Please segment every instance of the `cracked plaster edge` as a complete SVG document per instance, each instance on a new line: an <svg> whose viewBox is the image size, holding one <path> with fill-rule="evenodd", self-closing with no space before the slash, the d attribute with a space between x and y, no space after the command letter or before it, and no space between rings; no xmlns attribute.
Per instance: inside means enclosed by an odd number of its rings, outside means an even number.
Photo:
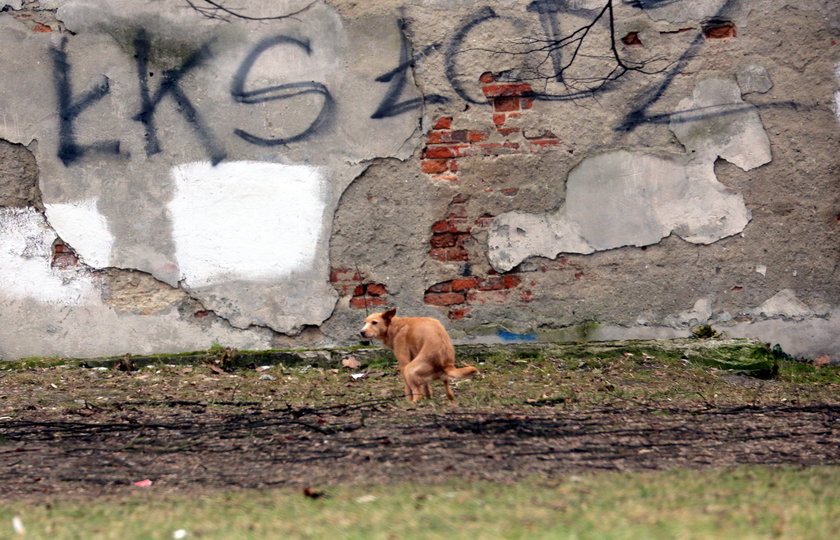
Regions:
<svg viewBox="0 0 840 540"><path fill-rule="evenodd" d="M35 207L17 207L18 210L30 211L42 219L47 231L54 237L53 242L59 241L73 250L79 260L78 265L66 270L75 277L66 278L75 281L87 279L93 280L98 279L103 280L102 274L112 271L134 273L152 279L156 285L171 292L179 292L183 294L184 300L192 302L202 310L227 327L229 331L247 332L255 329L269 331L273 336L284 335L297 336L307 325L302 325L298 332L287 334L276 330L266 325L252 324L245 327L236 326L228 319L214 310L207 307L199 297L193 295L188 287L183 286L183 279L176 285L165 282L150 272L135 268L118 266L119 265L92 266L85 261L71 243L66 242L51 224L45 211ZM129 312L122 312L109 303L104 297L104 290L100 287L93 288L100 303L92 306L82 306L90 308L102 308L113 312L120 316L139 316L143 317L156 316L175 307L175 303L147 316ZM199 324L182 319L186 323L191 325L200 326Z"/></svg>

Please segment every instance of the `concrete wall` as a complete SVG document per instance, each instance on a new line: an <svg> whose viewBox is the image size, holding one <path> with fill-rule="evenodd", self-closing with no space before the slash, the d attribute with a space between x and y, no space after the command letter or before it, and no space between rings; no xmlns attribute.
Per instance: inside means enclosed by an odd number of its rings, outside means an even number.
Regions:
<svg viewBox="0 0 840 540"><path fill-rule="evenodd" d="M462 341L610 339L685 336L698 325L779 344L792 355L840 357L840 5L830 0L444 0L288 0L208 3L204 0L19 0L0 3L0 314L0 359L48 355L89 356L195 350L216 344L250 349L351 344L366 311L394 305L403 314L436 316Z"/></svg>

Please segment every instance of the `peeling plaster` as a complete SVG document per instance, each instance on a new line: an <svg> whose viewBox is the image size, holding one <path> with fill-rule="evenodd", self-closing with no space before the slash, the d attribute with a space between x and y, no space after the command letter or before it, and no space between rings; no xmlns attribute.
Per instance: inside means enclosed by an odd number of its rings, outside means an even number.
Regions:
<svg viewBox="0 0 840 540"><path fill-rule="evenodd" d="M101 268L109 266L114 238L108 227L107 219L97 210L97 199L92 198L73 202L50 204L45 205L47 218L53 228L62 231L62 240L72 246L82 261L92 267Z"/></svg>
<svg viewBox="0 0 840 540"><path fill-rule="evenodd" d="M766 93L773 87L773 83L767 71L763 66L755 64L740 66L736 74L738 83L742 94L755 93Z"/></svg>
<svg viewBox="0 0 840 540"><path fill-rule="evenodd" d="M682 100L671 118L670 127L686 148L687 154L655 154L647 152L619 150L587 158L568 174L565 201L557 210L542 215L511 211L497 216L488 232L488 255L491 265L498 271L508 271L530 256L554 257L561 253L590 253L627 246L644 246L654 244L673 233L691 243L708 244L743 231L752 217L741 195L731 192L714 175L714 161L720 156L746 171L771 161L769 140L754 106L743 102L738 85L731 80L713 78L702 81L695 87L692 97Z"/></svg>
<svg viewBox="0 0 840 540"><path fill-rule="evenodd" d="M3 291L19 299L33 299L43 303L65 306L78 305L96 295L92 280L71 269L52 268L51 264L53 243L57 238L56 234L48 225L42 214L31 208L0 208L0 281L3 285Z"/></svg>
<svg viewBox="0 0 840 540"><path fill-rule="evenodd" d="M514 212L502 214L495 219L490 229L488 242L490 262L497 271L508 271L529 256L554 257L560 253L589 253L626 246L643 246L653 244L673 233L692 243L708 244L743 231L751 216L741 196L727 190L715 177L712 161L687 162L684 156L674 155L663 157L627 151L616 151L586 159L568 174L566 201L557 211L543 215Z"/></svg>
<svg viewBox="0 0 840 540"><path fill-rule="evenodd" d="M753 310L757 313L755 314L770 318L776 317L795 318L804 318L813 316L814 312L804 303L796 297L795 291L785 288Z"/></svg>
<svg viewBox="0 0 840 540"><path fill-rule="evenodd" d="M741 89L733 80L711 78L699 82L694 89L691 97L681 100L671 117L670 128L685 147L688 152L700 159L714 160L718 156L746 171L770 162L772 158L769 140L755 106L741 100Z"/></svg>
<svg viewBox="0 0 840 540"><path fill-rule="evenodd" d="M185 319L175 305L184 298L183 292L173 289L155 293L147 285L153 279L146 275L139 276L135 289L139 287L148 311L115 309L103 300L103 285L98 274L92 273L84 266L61 268L52 266L52 244L58 238L41 213L31 208L0 208L0 303L0 359L10 359L32 356L64 356L89 357L93 355L148 354L170 351L206 349L216 342L242 349L268 348L271 344L272 333L257 328L245 333L232 328L222 319L213 318L203 325L195 325L189 312ZM93 329L98 335L96 344L92 347L90 334L82 329ZM153 311L156 317L148 316Z"/></svg>
<svg viewBox="0 0 840 540"><path fill-rule="evenodd" d="M837 116L838 122L840 122L840 61L838 61L835 67L835 76L838 86L838 90L834 94L835 115Z"/></svg>

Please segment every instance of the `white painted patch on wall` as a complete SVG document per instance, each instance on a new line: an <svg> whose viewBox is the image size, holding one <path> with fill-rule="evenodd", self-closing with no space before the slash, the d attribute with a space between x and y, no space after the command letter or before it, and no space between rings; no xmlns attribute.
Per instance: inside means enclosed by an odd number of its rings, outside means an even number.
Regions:
<svg viewBox="0 0 840 540"><path fill-rule="evenodd" d="M320 171L316 167L287 165L265 162L224 162L215 166L208 162L195 162L174 167L171 172L175 185L175 196L168 206L171 216L177 260L182 277L191 288L238 279L250 280L277 279L307 269L312 265L323 229L324 193Z"/></svg>
<svg viewBox="0 0 840 540"><path fill-rule="evenodd" d="M46 204L46 214L50 224L63 240L72 247L83 262L95 268L103 268L109 266L114 238L110 231L105 217L97 210L97 199L91 198L68 203L54 204Z"/></svg>
<svg viewBox="0 0 840 540"><path fill-rule="evenodd" d="M92 281L79 275L75 270L65 270L52 268L52 244L57 238L55 232L49 228L43 215L31 208L0 208L0 281L3 285L3 293L21 299L32 298L48 304L69 305L80 305L88 294L95 294Z"/></svg>

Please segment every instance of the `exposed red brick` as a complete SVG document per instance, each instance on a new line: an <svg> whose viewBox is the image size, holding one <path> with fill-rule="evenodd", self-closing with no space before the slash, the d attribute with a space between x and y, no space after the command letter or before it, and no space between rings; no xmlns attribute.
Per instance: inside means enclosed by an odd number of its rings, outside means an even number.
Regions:
<svg viewBox="0 0 840 540"><path fill-rule="evenodd" d="M448 141L444 141L444 134L449 132L441 131L432 131L427 134L426 141L427 144L441 144Z"/></svg>
<svg viewBox="0 0 840 540"><path fill-rule="evenodd" d="M464 151L468 149L470 146L462 145L453 145L451 146L442 146L428 147L424 150L423 157L430 159L444 159L462 157L465 155Z"/></svg>
<svg viewBox="0 0 840 540"><path fill-rule="evenodd" d="M429 293L424 295L424 301L426 304L440 306L446 306L460 304L464 303L466 300L465 294L455 293Z"/></svg>
<svg viewBox="0 0 840 540"><path fill-rule="evenodd" d="M36 23L33 29L33 32L46 33L51 32L53 31L51 27L47 25L40 23Z"/></svg>
<svg viewBox="0 0 840 540"><path fill-rule="evenodd" d="M506 188L500 190L500 193L507 196L514 196L518 193L519 189L520 188Z"/></svg>
<svg viewBox="0 0 840 540"><path fill-rule="evenodd" d="M487 98L514 97L518 97L523 96L528 97L534 94L531 86L527 84L497 84L495 85L486 85L482 87L482 91Z"/></svg>
<svg viewBox="0 0 840 540"><path fill-rule="evenodd" d="M451 281L451 290L455 292L459 291L463 291L471 289L476 288L478 284L478 279L473 277L469 278L463 278L455 279Z"/></svg>
<svg viewBox="0 0 840 540"><path fill-rule="evenodd" d="M530 302L533 300L533 292L529 290L525 290L520 292L520 301L525 303Z"/></svg>
<svg viewBox="0 0 840 540"><path fill-rule="evenodd" d="M453 233L446 233L434 234L430 240L430 244L433 248L437 248L452 247L456 245L456 237Z"/></svg>
<svg viewBox="0 0 840 540"><path fill-rule="evenodd" d="M730 290L735 291L742 291L743 289L743 287L739 286L735 286Z"/></svg>
<svg viewBox="0 0 840 540"><path fill-rule="evenodd" d="M514 275L506 275L502 277L503 287L506 289L510 289L518 287L521 283L521 277Z"/></svg>
<svg viewBox="0 0 840 540"><path fill-rule="evenodd" d="M493 100L494 111L499 112L504 112L519 111L521 106L520 102L520 98L516 96L511 96L509 97L498 97Z"/></svg>
<svg viewBox="0 0 840 540"><path fill-rule="evenodd" d="M469 233L471 229L470 224L467 220L457 219L449 219L447 220L443 220L436 222L432 225L432 232L436 234L447 232L460 233Z"/></svg>
<svg viewBox="0 0 840 540"><path fill-rule="evenodd" d="M358 285L354 287L353 295L354 297L363 296L365 292L365 287L362 285Z"/></svg>
<svg viewBox="0 0 840 540"><path fill-rule="evenodd" d="M499 127L501 128L497 128L497 131L504 136L508 136L509 135L520 131L520 129L518 128L505 128Z"/></svg>
<svg viewBox="0 0 840 540"><path fill-rule="evenodd" d="M502 126L505 122L507 118L507 114L497 113L493 115L493 121L495 126Z"/></svg>
<svg viewBox="0 0 840 540"><path fill-rule="evenodd" d="M479 78L479 82L486 84L491 83L495 81L495 78L492 72L484 72Z"/></svg>
<svg viewBox="0 0 840 540"><path fill-rule="evenodd" d="M452 123L453 119L452 117L441 117L436 120L433 126L433 129L447 129L451 128Z"/></svg>
<svg viewBox="0 0 840 540"><path fill-rule="evenodd" d="M451 281L444 281L446 282L441 282L431 286L426 291L426 293L434 293L451 292Z"/></svg>
<svg viewBox="0 0 840 540"><path fill-rule="evenodd" d="M468 142L472 143L479 142L486 140L488 136L486 132L480 131L473 131L468 131Z"/></svg>
<svg viewBox="0 0 840 540"><path fill-rule="evenodd" d="M478 281L477 288L482 291L499 290L504 288L503 280L499 277L489 277L487 278L483 278Z"/></svg>
<svg viewBox="0 0 840 540"><path fill-rule="evenodd" d="M469 132L466 130L457 130L455 131L432 131L427 136L427 144L433 144L458 143L468 142Z"/></svg>
<svg viewBox="0 0 840 540"><path fill-rule="evenodd" d="M355 297L351 298L349 303L351 307L362 309L368 307L387 306L389 301L386 298L378 297Z"/></svg>
<svg viewBox="0 0 840 540"><path fill-rule="evenodd" d="M424 173L431 174L437 174L445 172L448 170L448 162L445 160L436 160L426 159L421 162L421 169Z"/></svg>
<svg viewBox="0 0 840 540"><path fill-rule="evenodd" d="M208 317L211 315L211 312L204 310L200 310L195 312L193 316L196 318L200 319Z"/></svg>
<svg viewBox="0 0 840 540"><path fill-rule="evenodd" d="M535 98L530 97L526 97L521 99L521 108L524 109L531 109L535 100Z"/></svg>
<svg viewBox="0 0 840 540"><path fill-rule="evenodd" d="M574 275L575 279L579 279L578 280L584 277L585 274L582 272L576 272Z"/></svg>
<svg viewBox="0 0 840 540"><path fill-rule="evenodd" d="M627 46L641 46L643 45L639 37L638 32L630 32L620 40Z"/></svg>
<svg viewBox="0 0 840 540"><path fill-rule="evenodd" d="M388 292L386 286L382 284L371 283L366 285L366 291L368 295L377 296L385 296Z"/></svg>
<svg viewBox="0 0 840 540"><path fill-rule="evenodd" d="M455 247L439 248L434 248L429 251L429 256L436 260L444 262L460 262L467 261L469 258L468 252L462 247L456 245Z"/></svg>
<svg viewBox="0 0 840 540"><path fill-rule="evenodd" d="M703 26L703 34L708 39L723 39L736 37L737 33L734 23L727 21L718 21L714 22L711 22Z"/></svg>
<svg viewBox="0 0 840 540"><path fill-rule="evenodd" d="M549 139L545 140L535 140L529 141L531 146L532 150L536 151L537 150L544 149L547 147L560 145L560 141L556 139Z"/></svg>
<svg viewBox="0 0 840 540"><path fill-rule="evenodd" d="M448 162L449 170L449 171L453 172L457 172L458 170L458 165L457 161L453 159Z"/></svg>
<svg viewBox="0 0 840 540"><path fill-rule="evenodd" d="M462 309L450 310L447 317L451 320L460 320L464 318L468 318L472 316L470 314L471 310L470 308L466 308Z"/></svg>
<svg viewBox="0 0 840 540"><path fill-rule="evenodd" d="M79 264L79 259L75 252L70 246L63 243L60 240L53 244L53 255L51 264L53 267L64 268L72 267Z"/></svg>

